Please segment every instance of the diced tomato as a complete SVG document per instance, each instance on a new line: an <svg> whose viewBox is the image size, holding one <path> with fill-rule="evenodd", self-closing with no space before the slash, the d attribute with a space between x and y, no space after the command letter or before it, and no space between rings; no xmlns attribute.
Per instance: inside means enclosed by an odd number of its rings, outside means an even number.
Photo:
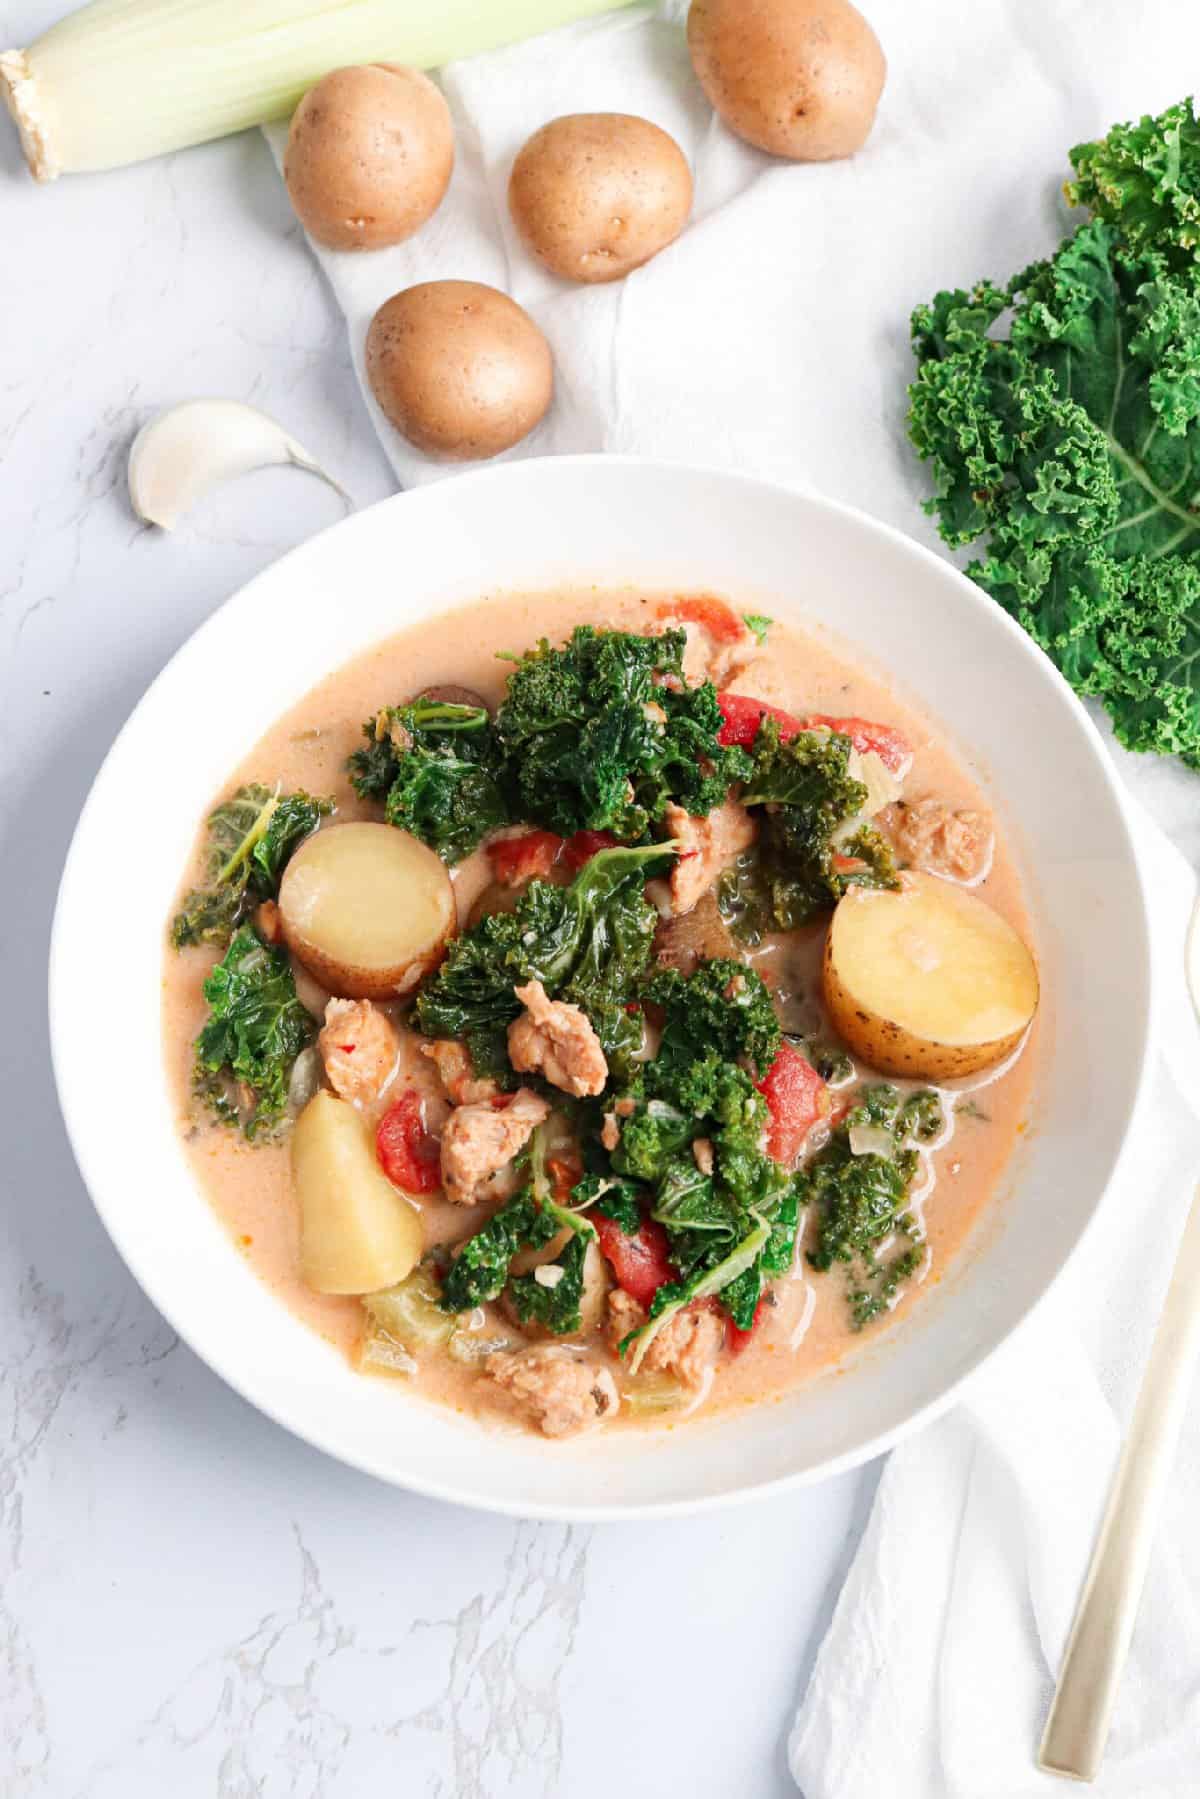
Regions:
<svg viewBox="0 0 1200 1799"><path fill-rule="evenodd" d="M912 748L901 733L891 727L858 717L835 717L824 715L811 715L804 721L806 728L825 728L848 736L859 754L876 753L888 768L897 775L903 774L912 758Z"/></svg>
<svg viewBox="0 0 1200 1799"><path fill-rule="evenodd" d="M828 1116L831 1104L827 1084L801 1053L785 1041L758 1089L766 1099L770 1114L766 1151L785 1167L793 1165L813 1125Z"/></svg>
<svg viewBox="0 0 1200 1799"><path fill-rule="evenodd" d="M752 747L762 718L770 717L779 723L781 741L788 741L804 729L826 729L846 735L861 755L874 751L893 773L903 774L911 761L911 747L900 732L888 726L857 717L836 717L828 715L811 715L801 718L782 709L747 696L728 692L719 694L718 700L724 721L717 740L724 746Z"/></svg>
<svg viewBox="0 0 1200 1799"><path fill-rule="evenodd" d="M677 1278L670 1260L669 1240L662 1225L651 1219L645 1219L636 1235L627 1235L616 1221L598 1214L594 1218L601 1251L609 1262L619 1285L643 1306L648 1306L660 1286Z"/></svg>
<svg viewBox="0 0 1200 1799"><path fill-rule="evenodd" d="M847 874L865 869L867 865L862 858L850 857L834 853L832 860L834 871L838 873Z"/></svg>
<svg viewBox="0 0 1200 1799"><path fill-rule="evenodd" d="M770 1308L770 1302L765 1294L759 1298L749 1329L740 1329L730 1317L727 1321L727 1345L731 1353L735 1355L739 1354L746 1348L761 1325Z"/></svg>
<svg viewBox="0 0 1200 1799"><path fill-rule="evenodd" d="M549 831L535 830L518 836L499 839L486 846L496 879L507 886L520 886L535 878L546 879L564 850L563 838Z"/></svg>
<svg viewBox="0 0 1200 1799"><path fill-rule="evenodd" d="M564 861L573 872L578 872L597 854L604 850L617 847L617 840L611 833L601 830L584 830L576 833L566 841L562 852Z"/></svg>
<svg viewBox="0 0 1200 1799"><path fill-rule="evenodd" d="M718 694L718 703L724 720L717 739L722 746L752 747L762 719L769 716L779 723L781 741L787 741L794 737L804 728L801 720L794 715L760 700L730 692Z"/></svg>
<svg viewBox="0 0 1200 1799"><path fill-rule="evenodd" d="M440 1186L439 1145L425 1126L421 1094L414 1090L407 1090L391 1105L379 1121L376 1136L377 1157L388 1179L408 1192L424 1194L433 1192Z"/></svg>
<svg viewBox="0 0 1200 1799"><path fill-rule="evenodd" d="M581 1165L572 1159L551 1157L547 1161L547 1168L551 1177L553 1198L557 1204L565 1204L573 1188L579 1181L582 1175Z"/></svg>
<svg viewBox="0 0 1200 1799"><path fill-rule="evenodd" d="M702 627L716 643L731 643L741 640L748 628L727 603L713 596L694 596L660 604L656 615L661 619L696 624Z"/></svg>

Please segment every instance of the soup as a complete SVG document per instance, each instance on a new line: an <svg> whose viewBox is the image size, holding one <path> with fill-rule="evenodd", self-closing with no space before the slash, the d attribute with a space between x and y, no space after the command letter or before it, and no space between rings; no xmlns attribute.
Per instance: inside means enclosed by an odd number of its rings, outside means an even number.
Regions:
<svg viewBox="0 0 1200 1799"><path fill-rule="evenodd" d="M921 1302L968 1239L1026 1122L1038 982L1013 858L954 746L882 681L819 641L710 597L586 591L494 598L396 636L328 677L264 736L218 797L182 883L163 975L165 1051L188 1159L236 1247L282 1302L362 1370L468 1414L562 1438L582 1429L648 1427L763 1400L827 1370Z"/></svg>

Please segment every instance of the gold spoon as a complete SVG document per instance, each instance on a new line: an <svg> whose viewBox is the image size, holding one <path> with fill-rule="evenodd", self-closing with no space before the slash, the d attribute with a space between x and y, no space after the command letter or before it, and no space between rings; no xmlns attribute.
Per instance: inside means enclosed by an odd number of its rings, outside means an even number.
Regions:
<svg viewBox="0 0 1200 1799"><path fill-rule="evenodd" d="M1111 1713L1132 1634L1154 1538L1161 1500L1172 1465L1200 1346L1200 1189L1196 1192L1185 1224L1170 1284L1070 1634L1037 1760L1048 1771L1090 1783L1098 1773L1108 1735ZM1200 1020L1200 900L1196 901L1189 927L1185 955L1187 987Z"/></svg>

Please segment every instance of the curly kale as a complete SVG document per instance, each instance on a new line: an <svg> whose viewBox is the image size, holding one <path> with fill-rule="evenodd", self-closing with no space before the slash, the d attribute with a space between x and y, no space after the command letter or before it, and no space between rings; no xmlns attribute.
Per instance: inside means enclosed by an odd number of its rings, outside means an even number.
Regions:
<svg viewBox="0 0 1200 1799"><path fill-rule="evenodd" d="M898 883L892 852L878 831L865 822L845 836L868 799L868 787L850 773L851 740L839 732L804 731L783 742L777 721L765 715L753 746L754 767L741 797L745 806L764 806L756 848L739 858L722 879L717 900L728 923L746 942L756 942L768 931L794 929L834 904L850 886L895 887Z"/></svg>
<svg viewBox="0 0 1200 1799"><path fill-rule="evenodd" d="M777 1056L782 1037L771 997L760 976L737 960L716 958L700 964L688 979L674 969L659 970L642 985L643 997L664 1009L665 1018L659 1058L664 1064L683 1058L689 1062L712 1051L730 1061L745 1058L761 1078Z"/></svg>
<svg viewBox="0 0 1200 1799"><path fill-rule="evenodd" d="M647 1324L629 1343L635 1367L666 1319L698 1297L717 1296L736 1325L749 1330L766 1282L790 1268L795 1251L799 1204L795 1177L765 1153L763 1142L768 1120L767 1104L736 1057L764 1072L777 1054L782 1037L767 993L758 977L735 961L713 960L686 979L673 971L655 976L643 991L665 1010L664 1029L658 1055L640 1069L612 1159L614 1170L650 1188L649 1213L667 1232L673 1264L681 1277L656 1294Z"/></svg>
<svg viewBox="0 0 1200 1799"><path fill-rule="evenodd" d="M668 864L661 845L603 851L593 857L568 888L533 881L512 912L491 914L453 942L439 971L422 986L415 1008L420 1029L429 1036L465 1038L478 1073L502 1078L508 1075L506 1028L522 1011L513 987L534 978L541 981L548 995L580 1005L592 1020L612 1069L622 1071L642 1040L642 1020L624 1009L648 962L658 913L644 897L645 881Z"/></svg>
<svg viewBox="0 0 1200 1799"><path fill-rule="evenodd" d="M1166 260L1174 272L1190 274L1200 259L1200 126L1189 98L1154 117L1144 115L1137 125L1116 124L1104 139L1076 146L1069 154L1076 178L1065 185L1066 198L1073 206L1084 206L1115 229L1133 252L1155 251Z"/></svg>
<svg viewBox="0 0 1200 1799"><path fill-rule="evenodd" d="M315 1037L315 1022L298 1000L287 952L266 947L250 928L240 929L222 961L216 965L202 988L211 1013L195 1044L195 1086L225 1122L238 1122L249 1140L273 1131L286 1113L289 1078L296 1059Z"/></svg>
<svg viewBox="0 0 1200 1799"><path fill-rule="evenodd" d="M1067 193L1095 213L1055 253L1007 282L941 293L913 313L912 332L918 370L910 392L909 434L919 455L932 464L935 494L928 505L946 542L957 547L985 538L987 553L967 570L1038 642L1077 690L1104 703L1120 741L1132 749L1173 753L1200 765L1200 319L1200 130L1190 100L1071 152L1077 176Z"/></svg>
<svg viewBox="0 0 1200 1799"><path fill-rule="evenodd" d="M499 751L490 717L484 708L431 699L419 699L407 705L384 709L362 727L368 746L354 753L348 762L352 783L361 797L383 801L388 821L420 838L452 865L471 852L488 832L510 821Z"/></svg>
<svg viewBox="0 0 1200 1799"><path fill-rule="evenodd" d="M558 1335L580 1329L585 1260L589 1244L595 1237L595 1228L574 1206L564 1207L553 1200L546 1172L543 1135L536 1131L529 1147L530 1179L521 1192L498 1211L464 1245L450 1266L443 1282L440 1304L444 1311L458 1314L498 1298L507 1286L518 1317L523 1323L536 1322ZM521 1250L543 1250L564 1228L571 1234L558 1256L541 1266L541 1280L535 1272L517 1276L509 1274L513 1259Z"/></svg>
<svg viewBox="0 0 1200 1799"><path fill-rule="evenodd" d="M515 796L514 815L568 836L580 830L607 830L623 842L640 842L672 801L695 815L705 814L725 798L730 784L750 772L745 752L718 744L722 718L715 689L709 681L690 689L682 680L682 657L687 635L679 629L651 637L579 626L563 648L555 649L545 640L516 663L494 727Z"/></svg>
<svg viewBox="0 0 1200 1799"><path fill-rule="evenodd" d="M207 822L206 876L204 885L186 896L172 926L171 939L176 949L200 943L228 945L239 925L260 902L276 896L285 865L297 847L333 809L331 800L313 798L302 792L286 795L258 783L242 787L211 814Z"/></svg>
<svg viewBox="0 0 1200 1799"><path fill-rule="evenodd" d="M940 1097L932 1090L920 1090L903 1099L894 1085L882 1083L862 1090L855 1105L823 1148L796 1177L800 1203L812 1207L816 1233L806 1258L815 1269L826 1272L836 1263L846 1265L851 1318L856 1330L887 1309L902 1285L921 1265L924 1240L908 1205L910 1188L921 1162L913 1141L927 1142L944 1128ZM858 1125L882 1129L892 1137L891 1154L852 1152L849 1133ZM896 1234L907 1241L897 1255L881 1263L877 1252L882 1242Z"/></svg>

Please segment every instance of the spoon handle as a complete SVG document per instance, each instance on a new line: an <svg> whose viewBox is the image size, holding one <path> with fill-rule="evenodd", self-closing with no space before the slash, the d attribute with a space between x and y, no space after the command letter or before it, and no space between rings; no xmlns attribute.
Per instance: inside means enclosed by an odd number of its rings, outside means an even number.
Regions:
<svg viewBox="0 0 1200 1799"><path fill-rule="evenodd" d="M1109 1729L1110 1716L1135 1621L1164 1488L1170 1473L1194 1368L1200 1349L1200 1189L1196 1190L1185 1226L1172 1278L1071 1631L1040 1748L1039 1765L1047 1771L1091 1782L1099 1770Z"/></svg>

